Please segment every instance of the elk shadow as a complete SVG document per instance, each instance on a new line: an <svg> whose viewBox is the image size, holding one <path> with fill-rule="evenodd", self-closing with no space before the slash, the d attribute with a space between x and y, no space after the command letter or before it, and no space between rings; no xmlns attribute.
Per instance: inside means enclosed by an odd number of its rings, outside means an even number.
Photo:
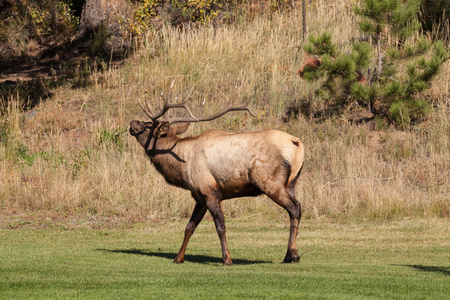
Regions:
<svg viewBox="0 0 450 300"><path fill-rule="evenodd" d="M136 255L141 255L155 257L163 258L172 260L176 257L177 253L173 252L153 251L137 249L95 249L98 251L113 253L129 254ZM202 264L222 264L223 262L222 258L205 255L187 254L185 256L185 262L190 262ZM269 261L257 260L237 259L233 259L233 264L240 265L265 264L269 264L274 262Z"/></svg>
<svg viewBox="0 0 450 300"><path fill-rule="evenodd" d="M450 267L434 266L414 265L403 265L395 264L394 266L408 267L419 271L426 272L438 273L442 274L446 276L450 276Z"/></svg>

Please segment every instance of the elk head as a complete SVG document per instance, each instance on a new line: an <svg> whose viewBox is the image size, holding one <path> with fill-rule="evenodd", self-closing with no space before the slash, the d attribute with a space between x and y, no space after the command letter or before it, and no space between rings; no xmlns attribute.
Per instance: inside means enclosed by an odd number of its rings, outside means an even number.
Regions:
<svg viewBox="0 0 450 300"><path fill-rule="evenodd" d="M191 90L185 100L179 103L169 103L172 87L175 81L173 81L166 100L158 113L154 113L146 101L145 101L143 106L139 100L139 104L144 113L152 120L145 122L136 120L130 121L130 134L136 137L139 143L148 151L154 149L157 141L161 138L172 138L185 132L189 126L191 122L200 122L213 120L231 111L237 111L244 110L249 112L253 116L255 115L249 110L248 105L238 106L234 106L230 103L218 112L209 116L203 116L195 117L189 108L186 104L192 93L193 87ZM188 116L182 117L165 118L160 120L171 108L183 108L188 112ZM177 123L183 123L180 125Z"/></svg>

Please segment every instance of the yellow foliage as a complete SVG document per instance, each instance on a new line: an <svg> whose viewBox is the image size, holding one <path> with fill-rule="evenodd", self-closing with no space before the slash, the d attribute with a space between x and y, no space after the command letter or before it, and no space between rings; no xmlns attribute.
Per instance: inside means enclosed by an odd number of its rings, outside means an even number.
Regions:
<svg viewBox="0 0 450 300"><path fill-rule="evenodd" d="M169 5L172 9L170 13L171 20L182 20L181 23L188 22L197 22L201 24L211 23L219 14L220 10L223 6L223 0L173 0L169 1L155 0L140 0L135 6L133 15L133 19L129 22L123 20L122 23L130 23L127 25L127 31L134 35L141 35L151 28L152 24L152 20L158 17L158 13L157 8L166 9Z"/></svg>
<svg viewBox="0 0 450 300"><path fill-rule="evenodd" d="M36 1L26 0L20 0L17 5L16 9L22 12L25 17L29 19L30 26L34 31L35 36L48 33L53 34L59 34L66 35L69 33L74 33L78 27L79 19L74 16L69 4L61 1L47 0L40 1L40 3L36 3Z"/></svg>

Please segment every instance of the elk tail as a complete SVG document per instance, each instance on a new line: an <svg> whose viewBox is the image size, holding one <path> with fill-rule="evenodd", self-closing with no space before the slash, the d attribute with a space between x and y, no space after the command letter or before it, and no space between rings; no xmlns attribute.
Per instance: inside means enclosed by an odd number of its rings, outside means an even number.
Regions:
<svg viewBox="0 0 450 300"><path fill-rule="evenodd" d="M293 188L300 174L303 165L304 159L304 149L303 145L298 138L294 137L293 136L292 141L292 142L295 147L295 151L292 157L291 166L291 172L287 182L287 186L288 188L292 187Z"/></svg>

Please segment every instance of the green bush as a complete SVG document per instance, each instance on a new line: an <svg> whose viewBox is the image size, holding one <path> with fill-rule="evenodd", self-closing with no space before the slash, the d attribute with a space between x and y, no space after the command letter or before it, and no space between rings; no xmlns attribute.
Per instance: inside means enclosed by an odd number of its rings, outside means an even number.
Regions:
<svg viewBox="0 0 450 300"><path fill-rule="evenodd" d="M102 129L98 134L98 143L99 147L101 145L110 146L114 148L119 151L123 151L125 147L124 140L123 142L124 137L124 133L125 134L127 130L125 129L120 129L112 130Z"/></svg>
<svg viewBox="0 0 450 300"><path fill-rule="evenodd" d="M40 157L48 158L49 157L48 153L44 152L45 151L37 152L31 152L28 148L28 147L23 144L19 142L18 142L14 148L14 150L15 158L20 162L22 162L29 166L33 165L34 162Z"/></svg>
<svg viewBox="0 0 450 300"><path fill-rule="evenodd" d="M431 105L420 95L430 87L431 81L441 70L444 62L450 58L450 52L441 41L432 43L422 37L416 39L420 25L417 18L420 1L416 0L410 0L405 3L399 0L363 0L360 7L354 9L355 13L363 18L359 25L361 31L371 36L375 45L371 45L367 42L353 42L351 52L345 54L337 51L337 46L331 40L331 36L327 31L317 36L312 35L304 48L310 57L314 57L314 63L310 60L306 62L300 74L303 78L309 81L321 80L321 86L317 89L316 94L321 95L328 106L336 107L335 111L356 103L365 108L373 116L382 116L392 123L403 129L407 128L410 124L420 122L431 109ZM406 62L406 70L402 72L397 68ZM393 44L389 44L389 40L395 40Z"/></svg>

